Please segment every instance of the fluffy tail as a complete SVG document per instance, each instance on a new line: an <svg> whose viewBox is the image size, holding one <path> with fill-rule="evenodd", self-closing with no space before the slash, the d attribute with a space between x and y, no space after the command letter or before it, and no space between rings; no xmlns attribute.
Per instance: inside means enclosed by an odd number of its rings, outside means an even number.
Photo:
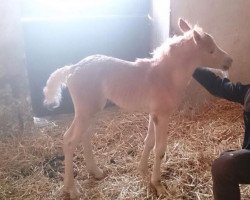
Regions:
<svg viewBox="0 0 250 200"><path fill-rule="evenodd" d="M44 105L48 107L53 109L59 106L60 104L61 99L62 95L61 96L62 88L65 87L66 87L68 77L71 71L71 66L65 66L65 67L58 69L52 73L47 81L46 85L43 90L44 95L45 97L44 101Z"/></svg>

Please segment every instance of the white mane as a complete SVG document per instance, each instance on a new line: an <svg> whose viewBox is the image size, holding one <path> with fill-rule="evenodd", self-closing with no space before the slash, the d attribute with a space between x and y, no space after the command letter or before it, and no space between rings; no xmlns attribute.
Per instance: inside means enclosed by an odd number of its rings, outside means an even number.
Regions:
<svg viewBox="0 0 250 200"><path fill-rule="evenodd" d="M158 61L162 60L163 58L169 54L171 47L176 46L182 46L183 43L188 40L192 37L193 37L193 30L197 31L200 35L203 35L204 33L202 29L199 26L195 25L195 27L189 31L185 33L182 35L178 36L174 35L172 38L168 38L163 44L155 49L152 53L153 56L152 59Z"/></svg>

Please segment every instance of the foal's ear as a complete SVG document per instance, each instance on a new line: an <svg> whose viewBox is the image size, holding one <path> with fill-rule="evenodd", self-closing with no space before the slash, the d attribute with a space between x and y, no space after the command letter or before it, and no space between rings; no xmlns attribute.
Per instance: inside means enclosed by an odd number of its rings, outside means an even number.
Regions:
<svg viewBox="0 0 250 200"><path fill-rule="evenodd" d="M178 23L179 27L182 32L186 32L190 30L192 28L187 24L189 23L185 22L182 18L180 18Z"/></svg>
<svg viewBox="0 0 250 200"><path fill-rule="evenodd" d="M201 40L201 36L198 32L194 30L193 33L193 37L196 44L198 44Z"/></svg>

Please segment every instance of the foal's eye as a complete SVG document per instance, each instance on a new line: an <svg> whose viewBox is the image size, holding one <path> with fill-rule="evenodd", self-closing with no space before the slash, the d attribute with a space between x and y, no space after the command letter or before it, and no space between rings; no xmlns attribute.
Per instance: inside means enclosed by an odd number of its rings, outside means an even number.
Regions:
<svg viewBox="0 0 250 200"><path fill-rule="evenodd" d="M212 50L208 53L213 54L215 52Z"/></svg>

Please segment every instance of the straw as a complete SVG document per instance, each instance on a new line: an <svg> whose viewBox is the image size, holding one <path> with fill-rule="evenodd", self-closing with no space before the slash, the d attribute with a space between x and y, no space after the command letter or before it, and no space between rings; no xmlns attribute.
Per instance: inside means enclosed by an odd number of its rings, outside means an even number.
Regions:
<svg viewBox="0 0 250 200"><path fill-rule="evenodd" d="M220 153L228 149L240 149L244 132L241 106L222 100L215 100L209 105L205 105L195 112L191 105L171 116L168 133L169 135L166 153L162 166L162 183L167 188L166 200L200 200L213 199L212 194L211 164ZM90 129L93 134L92 142L96 159L100 168L104 170L106 175L104 179L97 181L87 173L83 153L83 147L79 145L74 156L74 173L78 188L81 193L81 199L134 199L139 200L143 199L154 200L159 199L151 188L148 179L143 179L139 174L137 168L143 148L143 141L146 134L148 119L147 114L126 112L115 107L111 107L98 114L95 122ZM20 135L8 133L0 136L0 153L1 157L0 168L0 199L24 200L46 199L68 199L68 196L60 192L63 185L63 172L64 168L62 148L62 135L67 129L73 119L73 115L63 115L56 118L49 118L54 122L44 126L39 126L30 133ZM250 199L250 190L248 186L241 186L242 199ZM152 152L149 162L149 170L151 173L154 156Z"/></svg>

